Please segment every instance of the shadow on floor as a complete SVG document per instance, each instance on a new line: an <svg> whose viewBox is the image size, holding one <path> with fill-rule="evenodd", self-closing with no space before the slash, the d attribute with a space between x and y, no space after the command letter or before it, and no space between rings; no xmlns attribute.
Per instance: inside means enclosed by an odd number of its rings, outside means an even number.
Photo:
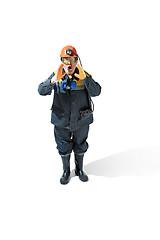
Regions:
<svg viewBox="0 0 160 240"><path fill-rule="evenodd" d="M84 171L89 175L101 176L108 177L132 176L149 176L154 175L154 174L159 172L160 174L160 147L148 147L144 148L138 148L116 154L96 161L92 162L87 165L84 166Z"/></svg>

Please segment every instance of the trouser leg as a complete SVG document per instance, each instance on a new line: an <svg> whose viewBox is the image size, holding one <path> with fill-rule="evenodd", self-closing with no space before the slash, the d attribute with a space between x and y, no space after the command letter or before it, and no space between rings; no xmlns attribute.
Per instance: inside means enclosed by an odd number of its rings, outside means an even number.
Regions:
<svg viewBox="0 0 160 240"><path fill-rule="evenodd" d="M83 154L87 151L88 147L87 138L88 138L89 126L85 126L77 130L73 131L73 151L77 154Z"/></svg>
<svg viewBox="0 0 160 240"><path fill-rule="evenodd" d="M58 149L60 155L66 155L71 153L72 152L73 144L71 137L72 134L71 133L69 129L64 128L60 128L56 126L55 125L54 130L55 140L57 145L57 149Z"/></svg>

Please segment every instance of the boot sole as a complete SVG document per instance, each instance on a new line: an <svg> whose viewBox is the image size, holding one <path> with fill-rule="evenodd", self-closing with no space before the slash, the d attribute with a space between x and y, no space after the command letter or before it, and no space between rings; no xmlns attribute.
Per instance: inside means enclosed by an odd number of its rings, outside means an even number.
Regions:
<svg viewBox="0 0 160 240"><path fill-rule="evenodd" d="M69 183L70 179L69 180L64 182L65 181L60 180L60 183L63 185L65 185Z"/></svg>
<svg viewBox="0 0 160 240"><path fill-rule="evenodd" d="M61 182L61 181L59 182L63 185L67 185L69 182L70 181L66 182Z"/></svg>
<svg viewBox="0 0 160 240"><path fill-rule="evenodd" d="M79 177L79 178L82 182L86 182L90 179L86 178L88 179L83 179Z"/></svg>

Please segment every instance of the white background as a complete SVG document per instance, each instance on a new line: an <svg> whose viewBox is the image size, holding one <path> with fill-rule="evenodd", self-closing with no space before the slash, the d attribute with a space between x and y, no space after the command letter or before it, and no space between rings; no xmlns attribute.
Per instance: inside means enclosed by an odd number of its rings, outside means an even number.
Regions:
<svg viewBox="0 0 160 240"><path fill-rule="evenodd" d="M15 239L19 240L84 239L102 239L114 240L121 239L125 240L160 239L160 196L159 192L160 176L160 69L160 9L158 0L110 1L75 1L33 0L21 1L1 1L0 7L1 41L0 47L1 85L0 97L1 111L1 119L0 195L0 218L1 224L0 239L5 240ZM37 91L39 84L50 76L53 71L60 65L59 55L62 47L69 44L75 46L81 58L84 67L102 87L102 92L100 96L93 99L95 105L94 122L91 126L88 140L90 148L85 156L85 170L91 180L87 183L82 182L76 177L72 177L69 185L63 186L58 182L62 172L62 163L57 151L53 133L53 126L50 122L50 111L53 95L44 97L39 95ZM75 169L72 155L71 170Z"/></svg>

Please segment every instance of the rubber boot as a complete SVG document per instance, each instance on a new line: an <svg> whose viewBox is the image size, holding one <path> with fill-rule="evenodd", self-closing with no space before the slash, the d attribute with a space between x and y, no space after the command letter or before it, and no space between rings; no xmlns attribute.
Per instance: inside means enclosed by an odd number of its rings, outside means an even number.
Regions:
<svg viewBox="0 0 160 240"><path fill-rule="evenodd" d="M82 155L75 154L75 166L76 164L75 173L78 177L79 175L79 179L84 182L88 181L88 177L83 171L83 160L84 154Z"/></svg>
<svg viewBox="0 0 160 240"><path fill-rule="evenodd" d="M68 184L70 179L70 154L66 155L61 156L63 165L63 172L64 170L62 177L60 179L60 183L63 184Z"/></svg>

